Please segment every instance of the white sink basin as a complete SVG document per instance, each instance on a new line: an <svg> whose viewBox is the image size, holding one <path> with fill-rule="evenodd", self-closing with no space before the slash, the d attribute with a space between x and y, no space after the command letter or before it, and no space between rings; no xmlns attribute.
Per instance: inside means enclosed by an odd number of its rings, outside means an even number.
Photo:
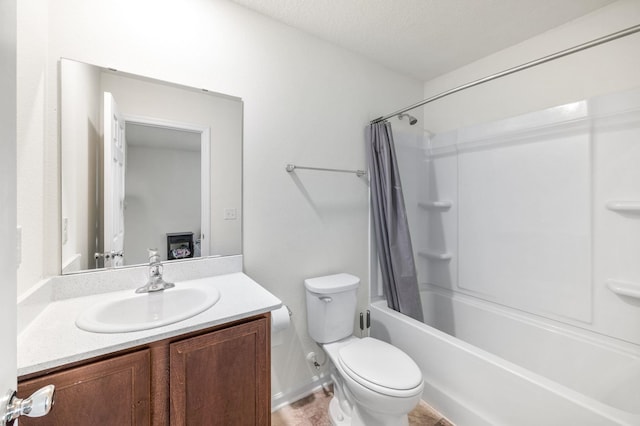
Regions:
<svg viewBox="0 0 640 426"><path fill-rule="evenodd" d="M80 314L76 320L76 325L83 330L100 333L115 333L137 331L159 327L181 321L194 316L208 309L220 299L220 292L215 288L181 288L177 287L161 291L140 294L128 293L122 297L108 300L93 305Z"/></svg>

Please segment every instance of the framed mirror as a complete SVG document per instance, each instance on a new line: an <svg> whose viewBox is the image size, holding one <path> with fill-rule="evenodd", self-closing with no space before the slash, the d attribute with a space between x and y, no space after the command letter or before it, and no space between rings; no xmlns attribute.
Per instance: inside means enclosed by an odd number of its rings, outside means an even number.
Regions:
<svg viewBox="0 0 640 426"><path fill-rule="evenodd" d="M159 250L163 261L208 256L241 254L242 176L242 126L243 104L239 98L174 84L62 58L60 65L61 204L62 274L107 267L119 267L146 263L149 247Z"/></svg>

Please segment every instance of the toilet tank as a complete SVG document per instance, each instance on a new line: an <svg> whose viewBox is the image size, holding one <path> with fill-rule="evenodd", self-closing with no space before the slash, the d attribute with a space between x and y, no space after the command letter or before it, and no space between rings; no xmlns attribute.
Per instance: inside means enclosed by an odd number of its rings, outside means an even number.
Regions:
<svg viewBox="0 0 640 426"><path fill-rule="evenodd" d="M353 334L353 325L357 304L357 288L360 281L358 277L344 273L307 279L304 282L306 290L307 317L308 331L312 339L319 343L327 343L337 341Z"/></svg>

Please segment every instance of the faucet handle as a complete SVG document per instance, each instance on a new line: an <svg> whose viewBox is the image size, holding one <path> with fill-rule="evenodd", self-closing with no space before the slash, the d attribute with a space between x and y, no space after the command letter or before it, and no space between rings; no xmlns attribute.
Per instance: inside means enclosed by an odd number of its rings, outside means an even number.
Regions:
<svg viewBox="0 0 640 426"><path fill-rule="evenodd" d="M155 249L148 249L149 259L150 264L159 263L161 260L158 250L154 248Z"/></svg>

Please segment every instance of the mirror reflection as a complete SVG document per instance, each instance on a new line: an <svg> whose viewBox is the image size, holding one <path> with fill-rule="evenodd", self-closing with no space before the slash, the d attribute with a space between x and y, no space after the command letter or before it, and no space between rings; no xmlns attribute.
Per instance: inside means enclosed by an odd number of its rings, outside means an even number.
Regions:
<svg viewBox="0 0 640 426"><path fill-rule="evenodd" d="M242 101L238 98L209 92L107 69L71 60L61 59L61 110L60 114L62 203L61 212L62 273L146 263L149 248L157 248L163 261L241 253Z"/></svg>

